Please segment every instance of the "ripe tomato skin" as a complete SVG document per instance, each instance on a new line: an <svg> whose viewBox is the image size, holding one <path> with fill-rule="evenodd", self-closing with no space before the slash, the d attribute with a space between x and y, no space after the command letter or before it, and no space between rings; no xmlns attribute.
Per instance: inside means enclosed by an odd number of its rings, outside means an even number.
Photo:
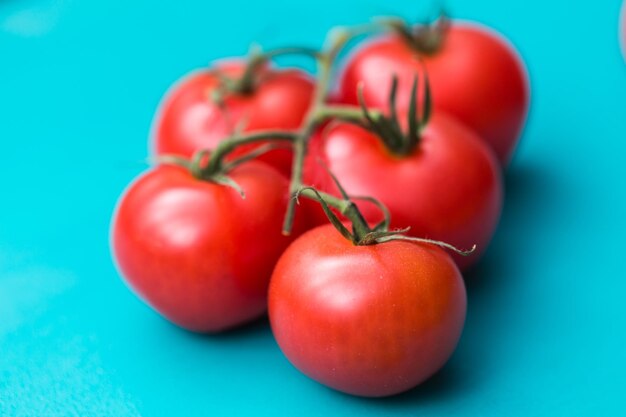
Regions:
<svg viewBox="0 0 626 417"><path fill-rule="evenodd" d="M267 288L273 267L279 256L293 239L281 235L281 224L287 201L288 191L287 180L274 169L260 162L249 162L233 170L230 175L246 192L245 200L232 188L195 179L184 169L173 166L159 166L143 175L126 190L118 205L112 224L112 249L119 269L128 284L149 304L162 315L183 328L198 332L215 332L238 325L262 315L266 309ZM303 230L298 218L294 237Z"/></svg>
<svg viewBox="0 0 626 417"><path fill-rule="evenodd" d="M378 397L396 394L416 386L440 369L452 354L461 335L466 313L466 293L462 277L451 258L443 250L431 245L397 241L369 246L356 246L342 237L332 226L326 225L311 230L295 241L280 258L272 276L269 293L269 318L274 335L284 354L295 367L311 378L333 388L353 395Z"/></svg>
<svg viewBox="0 0 626 417"><path fill-rule="evenodd" d="M365 102L370 106L387 109L391 79L394 74L399 77L398 106L408 106L412 82L415 74L427 70L432 90L434 108L452 115L474 130L492 147L503 167L509 163L524 126L529 106L529 85L527 72L523 63L513 47L497 33L478 24L453 21L442 47L431 55L419 54L398 36L387 36L376 38L358 49L346 62L339 85L343 102L357 105L357 86L362 80Z"/></svg>
<svg viewBox="0 0 626 417"><path fill-rule="evenodd" d="M214 148L221 141L229 136L241 122L244 126L244 132L251 132L263 130L295 130L299 128L309 108L314 88L314 84L310 76L299 70L281 70L262 68L259 72L260 83L252 94L226 94L222 107L211 100L211 92L215 91L219 84L219 80L212 70L201 70L189 75L175 85L168 93L161 104L153 128L153 147L156 155L175 154L190 157L197 149ZM259 159L273 166L287 175L290 173L292 154L289 149L277 149L262 155ZM216 66L223 74L233 77L240 76L244 68L243 62L229 61ZM260 145L251 145L239 149L235 155L244 153Z"/></svg>
<svg viewBox="0 0 626 417"><path fill-rule="evenodd" d="M347 123L335 122L312 142L312 154L323 161L351 196L371 196L381 201L391 211L391 229L410 227L409 235L443 241L466 251L477 244L477 250L470 256L452 255L462 271L477 263L487 247L497 227L503 202L503 187L500 167L492 152L472 131L450 117L436 112L423 132L421 141L413 152L406 156L397 156L390 153L378 137L364 129ZM309 168L307 182L333 194L338 192L333 183L321 170ZM356 202L367 220L373 222L381 219L379 209L372 204Z"/></svg>

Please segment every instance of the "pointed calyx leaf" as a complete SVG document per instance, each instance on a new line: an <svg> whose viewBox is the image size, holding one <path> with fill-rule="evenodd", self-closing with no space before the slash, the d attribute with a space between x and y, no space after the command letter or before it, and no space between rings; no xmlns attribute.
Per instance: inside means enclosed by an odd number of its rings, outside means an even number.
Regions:
<svg viewBox="0 0 626 417"><path fill-rule="evenodd" d="M421 24L414 26L412 32L413 40L414 38L413 46L416 50L424 54L429 55L437 53L441 48L444 42L450 27L450 20L444 8L442 6L438 12L436 18L427 20Z"/></svg>
<svg viewBox="0 0 626 417"><path fill-rule="evenodd" d="M432 114L432 96L430 82L427 71L425 69L423 73L424 81L424 94L423 107L423 111L421 119L421 123L423 124L422 129L428 122Z"/></svg>
<svg viewBox="0 0 626 417"><path fill-rule="evenodd" d="M392 77L388 100L389 116L379 114L374 118L366 103L363 91L363 85L359 84L357 91L358 100L365 120L362 125L377 135L392 153L403 156L411 154L418 145L421 138L421 133L430 119L432 104L431 92L428 78L424 69L424 93L422 105L419 105L419 77L415 74L410 92L407 114L406 132L402 128L399 118L397 107L397 94L399 81L396 75ZM420 106L422 110L420 115Z"/></svg>
<svg viewBox="0 0 626 417"><path fill-rule="evenodd" d="M191 170L191 161L187 158L181 156L179 155L168 154L164 155L159 155L152 159L156 164L171 165L179 166L188 170Z"/></svg>
<svg viewBox="0 0 626 417"><path fill-rule="evenodd" d="M370 197L348 197L341 199L319 191L313 187L305 186L297 190L293 195L296 202L301 195L319 202L332 225L347 239L355 245L363 246L380 244L396 240L401 240L411 242L432 244L452 251L463 256L469 255L475 251L476 245L468 250L461 250L452 245L445 242L405 235L410 228L389 230L389 212L381 202ZM356 205L352 199L360 199L372 202L380 208L384 215L384 220L373 228L369 226ZM349 220L352 224L352 233L337 216L331 207L335 209Z"/></svg>
<svg viewBox="0 0 626 417"><path fill-rule="evenodd" d="M195 152L190 161L189 169L191 174L196 178L201 179L205 179L205 165L207 164L210 151L207 149L203 149Z"/></svg>
<svg viewBox="0 0 626 417"><path fill-rule="evenodd" d="M476 244L470 250L463 250L445 242L430 239L408 236L406 234L410 228L389 230L390 217L388 209L379 201L372 197L362 196L351 197L345 193L335 177L331 174L334 180L342 191L343 199L321 192L310 186L301 187L294 194L294 199L297 203L300 194L319 202L332 225L347 239L355 245L363 246L380 244L396 240L401 240L410 242L432 244L452 251L463 256L468 256L476 250ZM356 199L368 201L378 206L383 213L384 219L374 227L370 227L353 200ZM337 216L331 207L335 209L352 223L352 233Z"/></svg>
<svg viewBox="0 0 626 417"><path fill-rule="evenodd" d="M410 242L431 244L451 251L462 256L469 256L475 251L477 246L475 244L468 250L463 250L445 242L424 238L413 237L404 235L411 229L407 227L408 228L389 231L385 230L373 231L365 235L357 244L362 245L368 245L381 244L392 241L406 241Z"/></svg>
<svg viewBox="0 0 626 417"><path fill-rule="evenodd" d="M419 24L412 25L400 18L389 18L380 20L381 24L388 28L405 41L410 48L421 54L428 55L434 54L440 50L444 42L450 27L450 20L444 8L440 8L437 12L435 18L429 18Z"/></svg>
<svg viewBox="0 0 626 417"><path fill-rule="evenodd" d="M227 86L229 91L237 94L246 95L253 94L259 82L258 72L259 67L263 65L269 58L263 54L261 46L255 43L253 43L250 47L244 70L241 76L237 78L231 79L231 84Z"/></svg>
<svg viewBox="0 0 626 417"><path fill-rule="evenodd" d="M392 30L396 34L400 37L409 45L416 50L417 48L411 26L404 20L400 18L392 17L390 18L385 18L378 20L382 25Z"/></svg>
<svg viewBox="0 0 626 417"><path fill-rule="evenodd" d="M219 84L217 88L211 92L210 99L218 105L222 104L226 95L232 93L242 95L249 95L254 93L258 86L263 80L264 71L259 71L267 62L276 57L287 55L301 55L318 59L321 52L314 48L293 46L273 49L265 52L259 44L253 43L250 47L243 71L241 75L237 77L231 77L226 75L218 69L214 69L213 74L219 79Z"/></svg>
<svg viewBox="0 0 626 417"><path fill-rule="evenodd" d="M210 90L208 94L208 99L216 106L220 109L224 111L226 110L225 105L225 100L229 93L236 91L236 80L230 77L225 74L219 69L214 69L210 72L218 79L218 83L216 87Z"/></svg>
<svg viewBox="0 0 626 417"><path fill-rule="evenodd" d="M211 182L232 188L238 192L245 199L245 191L233 179L226 175L228 171L243 162L250 159L267 150L261 147L253 151L226 165L217 172L211 172L207 169L209 161L210 151L206 149L195 152L191 159L186 158L178 155L164 155L156 157L156 162L159 164L173 165L181 167L189 171L192 176L199 180Z"/></svg>
<svg viewBox="0 0 626 417"><path fill-rule="evenodd" d="M409 105L408 116L408 122L407 141L410 147L416 146L419 140L420 122L418 119L418 79L417 74L413 80L411 89Z"/></svg>
<svg viewBox="0 0 626 417"><path fill-rule="evenodd" d="M302 187L295 193L294 198L297 200L302 193L308 190L311 190L313 198L317 200L321 205L324 212L331 223L345 238L356 244L356 238L345 226L339 219L330 207L326 199L322 196L320 192L313 187Z"/></svg>
<svg viewBox="0 0 626 417"><path fill-rule="evenodd" d="M404 154L404 146L405 138L397 119L395 101L395 97L397 86L397 77L393 76L389 101L391 117L381 115L377 118L373 117L366 104L363 92L363 85L359 84L357 92L358 100L366 122L365 127L377 135L385 144L388 149L395 153Z"/></svg>
<svg viewBox="0 0 626 417"><path fill-rule="evenodd" d="M248 95L253 94L260 80L258 75L259 69L270 57L263 53L260 45L253 43L250 47L249 52L244 65L242 74L237 77L233 77L226 74L219 68L212 69L211 73L217 78L219 82L216 88L211 91L210 96L211 101L221 108L223 106L225 97L229 94Z"/></svg>
<svg viewBox="0 0 626 417"><path fill-rule="evenodd" d="M246 196L244 191L240 185L231 178L225 175L216 175L210 178L212 182L232 188L239 193L242 199L245 199Z"/></svg>
<svg viewBox="0 0 626 417"><path fill-rule="evenodd" d="M360 200L367 201L377 206L377 207L381 212L384 218L372 229L374 232L387 231L389 228L391 215L387 207L379 200L373 197L369 196L350 196L349 199L352 200Z"/></svg>
<svg viewBox="0 0 626 417"><path fill-rule="evenodd" d="M469 256L476 250L477 246L475 243L469 250L460 249L452 245L445 242L430 239L408 236L401 234L402 230L397 233L393 233L387 236L383 236L376 238L376 243L383 243L391 241L398 240L421 243L431 244L446 249L450 250L459 255L464 256Z"/></svg>
<svg viewBox="0 0 626 417"><path fill-rule="evenodd" d="M339 191L341 195L344 200L350 201L350 198L347 193L343 187L340 183L338 179L333 173L328 166L321 158L317 158L317 163L324 168L324 169L331 178Z"/></svg>
<svg viewBox="0 0 626 417"><path fill-rule="evenodd" d="M381 243L380 239L386 238L408 232L409 228L394 230L391 231L387 230L373 231L367 234L366 234L359 244L363 245L370 245L374 244Z"/></svg>

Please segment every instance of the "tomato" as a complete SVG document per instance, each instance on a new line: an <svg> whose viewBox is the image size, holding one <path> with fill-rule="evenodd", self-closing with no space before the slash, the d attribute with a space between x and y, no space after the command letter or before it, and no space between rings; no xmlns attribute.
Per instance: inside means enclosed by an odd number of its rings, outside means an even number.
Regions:
<svg viewBox="0 0 626 417"><path fill-rule="evenodd" d="M281 235L281 227L288 197L288 182L278 171L260 162L253 161L235 168L229 175L246 193L245 200L232 188L194 178L186 169L173 166L158 166L141 177L129 187L121 199L114 216L112 228L112 249L120 271L126 281L142 298L162 315L182 327L197 332L215 332L235 326L261 316L266 310L267 289L272 270L279 256L293 239ZM294 237L303 229L297 223Z"/></svg>
<svg viewBox="0 0 626 417"><path fill-rule="evenodd" d="M357 246L343 238L331 225L314 228L292 243L281 257L272 276L269 292L269 318L274 335L283 353L295 367L314 380L338 390L355 395L376 397L397 394L418 385L442 367L454 351L462 331L466 313L466 293L462 278L452 259L442 250L432 245L402 241L394 241L368 246Z"/></svg>
<svg viewBox="0 0 626 417"><path fill-rule="evenodd" d="M295 69L280 70L264 67L259 70L256 88L249 94L226 93L221 105L210 98L220 86L220 81L214 69L201 70L189 75L173 87L162 102L154 124L153 133L153 146L156 154L175 154L189 157L198 149L214 148L219 142L231 135L240 124L244 127L243 132L250 132L264 130L295 130L299 128L309 108L312 99L314 84L311 78L303 72ZM291 166L292 152L287 149L277 149L262 155L259 159L273 166L289 176ZM245 65L241 62L225 62L216 67L222 74L232 77L241 76ZM239 148L238 156L260 145Z"/></svg>
<svg viewBox="0 0 626 417"><path fill-rule="evenodd" d="M471 23L453 22L438 50L428 54L418 52L408 42L398 35L378 37L360 47L345 63L339 84L342 99L345 103L357 104L357 86L362 82L365 102L368 106L386 108L392 76L396 75L399 80L398 104L408 104L411 87L414 75L426 69L431 83L435 111L444 111L454 116L473 129L492 147L501 163L506 166L511 158L526 120L529 104L529 92L527 72L522 61L512 46L500 35L484 27Z"/></svg>
<svg viewBox="0 0 626 417"><path fill-rule="evenodd" d="M416 148L409 155L401 156L392 154L377 136L361 127L343 122L334 122L312 141L312 155L322 160L351 196L371 196L381 201L390 211L392 228L410 227L409 235L443 241L466 251L477 244L477 251L469 257L453 255L461 269L465 269L476 263L489 244L498 223L502 207L503 189L501 174L498 163L490 149L470 130L452 118L436 112L427 125ZM329 177L322 174L320 170L308 169L307 182L325 191L338 195L338 191ZM380 210L373 204L359 203L359 208L371 223L380 219Z"/></svg>

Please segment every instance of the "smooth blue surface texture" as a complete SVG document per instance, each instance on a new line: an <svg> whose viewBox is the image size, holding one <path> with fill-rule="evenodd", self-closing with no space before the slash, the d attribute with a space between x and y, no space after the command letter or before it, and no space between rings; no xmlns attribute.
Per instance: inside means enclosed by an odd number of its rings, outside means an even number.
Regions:
<svg viewBox="0 0 626 417"><path fill-rule="evenodd" d="M626 385L626 274L624 270L626 219L626 67L617 40L619 1L574 2L568 1L448 1L454 16L481 21L507 35L527 60L532 82L532 109L525 135L507 177L506 205L500 227L482 267L468 276L469 309L465 331L457 352L441 373L410 393L384 400L361 399L336 393L300 375L282 356L265 321L218 337L197 336L180 330L161 319L126 288L113 266L109 249L109 223L117 198L128 183L144 169L151 118L163 93L178 77L219 57L244 54L253 39L268 47L289 44L319 45L329 26L365 22L371 15L395 13L414 18L427 9L410 1L391 3L379 1L258 2L152 1L5 0L0 2L0 172L2 186L0 212L0 416L118 416L283 415L471 415L492 416L617 415L624 412Z"/></svg>

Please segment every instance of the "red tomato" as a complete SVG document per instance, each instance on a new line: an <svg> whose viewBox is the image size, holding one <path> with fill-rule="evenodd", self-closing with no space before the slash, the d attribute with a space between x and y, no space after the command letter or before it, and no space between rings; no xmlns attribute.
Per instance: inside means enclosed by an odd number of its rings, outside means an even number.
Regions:
<svg viewBox="0 0 626 417"><path fill-rule="evenodd" d="M195 72L182 80L170 90L160 107L153 131L153 145L156 154L174 154L190 156L198 149L214 148L218 143L230 135L242 122L245 132L265 130L295 130L299 128L309 108L314 88L314 84L311 78L300 70L279 70L263 68L258 73L259 81L254 92L247 94L226 94L221 106L211 100L211 94L215 92L219 85L219 80L214 71L210 69ZM272 150L258 158L268 163L287 175L290 173L292 154L288 149ZM240 76L243 71L243 62L227 62L217 66L222 73L231 77ZM240 148L237 154L247 152L259 144Z"/></svg>
<svg viewBox="0 0 626 417"><path fill-rule="evenodd" d="M390 211L392 228L410 227L409 235L443 241L466 251L477 244L477 251L470 256L452 255L461 269L465 269L478 261L494 234L501 211L503 195L502 179L498 163L490 149L470 130L453 119L440 114L434 114L422 134L421 142L408 156L398 156L390 153L379 138L363 128L346 123L334 122L323 133L312 142L312 155L322 160L351 196L371 196L381 201ZM307 182L333 194L338 194L334 184L320 170L308 169ZM372 204L358 203L367 220L373 222L380 218L380 210Z"/></svg>
<svg viewBox="0 0 626 417"><path fill-rule="evenodd" d="M169 320L189 330L200 332L214 332L235 326L260 316L265 312L268 283L276 261L292 239L282 236L281 227L288 197L288 181L274 169L260 162L250 162L237 167L228 175L246 191L245 200L232 188L196 179L187 170L173 166L159 166L145 174L129 187L116 209L112 227L112 247L119 269L129 285L150 305Z"/></svg>
<svg viewBox="0 0 626 417"><path fill-rule="evenodd" d="M273 273L269 293L269 316L274 335L283 353L296 368L315 380L338 390L355 395L376 397L396 394L416 386L442 367L454 351L462 331L466 312L466 295L463 280L455 264L445 252L435 246L402 241L395 241L369 246L356 246L343 238L331 225L316 228L301 236L282 255Z"/></svg>
<svg viewBox="0 0 626 417"><path fill-rule="evenodd" d="M512 46L498 34L486 28L474 24L453 22L440 49L431 54L419 53L398 35L379 37L361 47L347 60L339 85L343 102L357 105L357 86L363 81L365 103L369 106L387 108L391 79L394 74L399 78L398 105L408 105L411 87L415 74L427 69L431 84L435 111L442 110L454 116L477 132L494 150L501 163L506 166L511 158L527 117L529 102L529 92L527 74L524 65Z"/></svg>

